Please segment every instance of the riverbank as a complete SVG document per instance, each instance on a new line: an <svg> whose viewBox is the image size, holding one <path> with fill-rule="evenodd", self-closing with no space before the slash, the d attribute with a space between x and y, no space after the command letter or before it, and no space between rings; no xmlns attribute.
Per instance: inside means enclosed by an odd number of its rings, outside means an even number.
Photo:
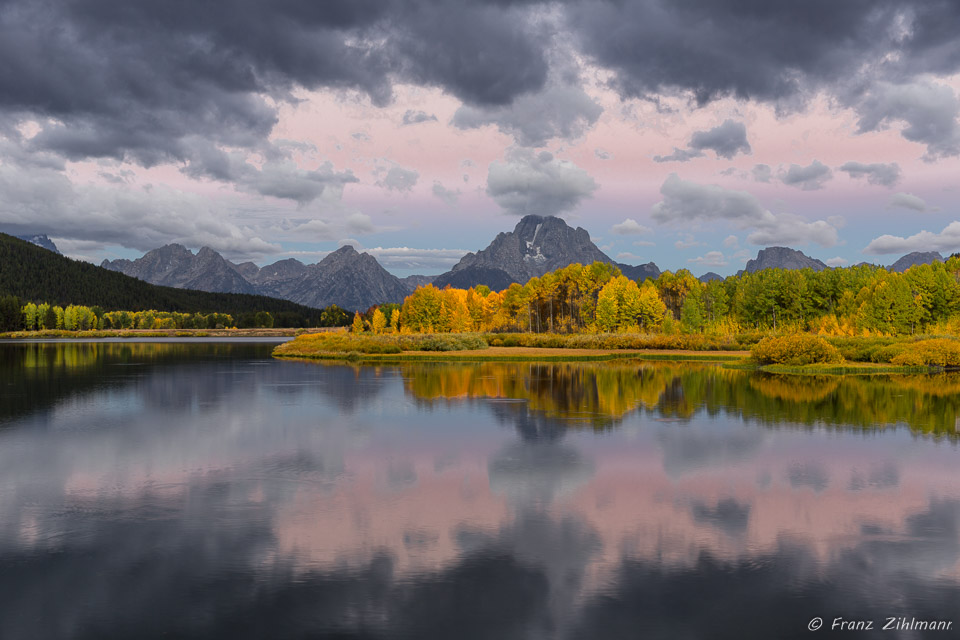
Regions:
<svg viewBox="0 0 960 640"><path fill-rule="evenodd" d="M0 339L15 340L58 339L139 338L182 338L186 337L199 338L217 337L236 338L291 338L298 335L327 332L332 329L322 328L306 329L280 328L274 329L258 328L256 329L174 329L152 330L105 330L73 331L57 330L23 331L0 333Z"/></svg>
<svg viewBox="0 0 960 640"><path fill-rule="evenodd" d="M828 346L833 355L828 359L787 357L764 361L759 354L770 355L770 349L758 348L755 336L725 336L638 334L587 334L571 335L537 334L383 334L337 332L321 334L301 335L275 349L273 356L284 358L378 363L421 362L582 362L640 360L681 361L714 361L730 368L758 370L770 373L821 375L863 375L938 371L951 366L952 359L930 358L931 345L937 346L937 353L953 350L956 340L851 338L837 340L839 348ZM800 339L790 336L775 339L796 348L812 340L824 345L821 339L809 335ZM780 349L779 356L791 355Z"/></svg>
<svg viewBox="0 0 960 640"><path fill-rule="evenodd" d="M292 343L285 343L274 350L274 357L286 359L332 360L386 364L406 362L597 362L627 360L656 360L738 362L749 356L749 352L737 351L714 352L662 351L651 350L631 351L608 349L595 349L515 347L488 347L483 349L442 351L400 351L395 353L325 352L311 352L307 354L299 348L285 348Z"/></svg>

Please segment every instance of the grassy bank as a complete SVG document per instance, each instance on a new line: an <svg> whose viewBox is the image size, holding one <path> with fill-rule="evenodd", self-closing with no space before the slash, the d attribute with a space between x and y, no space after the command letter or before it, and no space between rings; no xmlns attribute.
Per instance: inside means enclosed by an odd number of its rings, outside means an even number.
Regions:
<svg viewBox="0 0 960 640"><path fill-rule="evenodd" d="M746 351L729 347L737 344L723 341L697 341L698 349L685 348L687 336L672 336L682 340L667 340L670 336L649 335L603 334L565 336L537 334L375 334L330 333L303 335L273 350L276 357L379 362L417 361L563 361L567 362L633 359L738 361L747 355Z"/></svg>
<svg viewBox="0 0 960 640"><path fill-rule="evenodd" d="M274 349L276 357L389 363L407 361L538 361L555 362L602 361L631 359L679 361L685 360L722 362L729 367L764 370L772 373L834 375L893 373L915 373L960 366L960 339L937 337L885 338L867 337L824 338L809 334L761 337L755 334L732 336L640 334L494 334L490 333L430 334L383 334L339 332L303 335Z"/></svg>
<svg viewBox="0 0 960 640"><path fill-rule="evenodd" d="M279 348L274 351L274 357L295 359L330 360L384 364L407 362L598 362L636 360L739 362L746 354L740 353L705 352L665 353L646 351L630 351L575 349L543 349L524 347L491 347L481 350L449 351L402 351L398 353L361 353L356 351L331 353L314 353L307 356Z"/></svg>

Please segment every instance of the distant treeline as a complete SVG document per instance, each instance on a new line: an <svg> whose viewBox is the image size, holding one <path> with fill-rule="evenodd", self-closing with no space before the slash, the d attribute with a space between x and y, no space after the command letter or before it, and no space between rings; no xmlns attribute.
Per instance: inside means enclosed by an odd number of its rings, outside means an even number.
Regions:
<svg viewBox="0 0 960 640"><path fill-rule="evenodd" d="M223 313L184 313L153 310L133 311L106 311L98 306L69 305L65 307L46 303L36 304L32 302L22 305L16 297L6 296L0 299L0 331L22 331L55 330L78 331L122 329L213 329L236 328L298 328L303 326L301 315L285 312L271 313L267 311L247 312L235 316ZM320 320L316 326L348 326L351 321L351 315L333 305L320 311Z"/></svg>
<svg viewBox="0 0 960 640"><path fill-rule="evenodd" d="M430 285L416 289L394 315L395 305L377 315L375 308L354 322L354 330L397 330L410 333L493 331L498 332L611 332L710 333L733 334L749 331L809 331L826 335L897 335L927 333L960 333L960 258L952 256L946 262L914 266L902 274L867 265L819 271L769 269L702 283L686 269L665 272L656 279L639 283L622 276L616 267L599 262L586 266L574 264L496 293L483 285L467 289L438 289Z"/></svg>
<svg viewBox="0 0 960 640"><path fill-rule="evenodd" d="M265 311L276 317L283 316L289 326L323 326L323 311L280 299L246 294L214 293L158 286L81 261L72 260L6 234L0 234L0 296L17 297L22 305L28 302L49 304L64 307L79 304L99 307L111 311L116 310L174 312L193 314L222 313L238 318L246 314Z"/></svg>
<svg viewBox="0 0 960 640"><path fill-rule="evenodd" d="M139 328L138 322L174 322L175 328L213 328L217 325L245 327L263 326L267 321L265 314L271 316L274 327L290 328L349 325L353 316L333 305L324 309L315 309L284 300L247 294L212 293L158 286L84 262L66 258L6 234L0 234L0 332L27 329L27 309L31 303L38 309L45 304L45 311L30 325L36 328L63 328L68 324L66 309L88 309L97 318L98 328ZM111 312L128 313L133 321L124 316L120 323L133 322L134 326L99 326L106 320L113 323ZM60 308L58 327L47 327L47 321L53 322L46 310ZM211 317L221 316L211 327ZM81 317L89 319L89 314L81 313Z"/></svg>

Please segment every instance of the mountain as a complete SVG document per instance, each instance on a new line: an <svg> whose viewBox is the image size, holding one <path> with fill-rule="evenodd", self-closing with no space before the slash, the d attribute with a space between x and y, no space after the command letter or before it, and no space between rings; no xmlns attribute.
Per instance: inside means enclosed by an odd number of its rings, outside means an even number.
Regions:
<svg viewBox="0 0 960 640"><path fill-rule="evenodd" d="M748 273L754 273L761 270L775 268L796 270L797 269L810 268L817 272L828 268L826 264L816 259L811 258L799 251L784 247L768 247L759 251L756 259L748 261L744 270Z"/></svg>
<svg viewBox="0 0 960 640"><path fill-rule="evenodd" d="M374 305L391 302L399 303L417 287L431 282L439 288L450 286L465 288L483 284L494 290L506 290L513 282L526 283L530 278L576 263L587 265L597 261L615 265L629 278L641 281L660 276L660 270L653 262L637 266L616 263L598 248L584 229L570 227L562 219L554 217L526 216L520 220L512 232L500 233L486 249L468 254L450 271L437 277L415 276L400 279L386 271L373 256L345 245L316 264L306 265L295 259L282 260L261 268L250 261L234 265L206 246L195 254L180 244L172 244L149 252L137 260L104 261L101 266L154 284L219 292L253 293L287 300L317 308L335 304L349 311L364 310Z"/></svg>
<svg viewBox="0 0 960 640"><path fill-rule="evenodd" d="M268 311L274 314L294 314L314 325L319 319L319 312L288 301L261 296L225 293L214 293L153 285L123 274L80 261L72 260L6 234L0 234L0 295L13 295L25 300L63 305L78 304L102 307L107 310L147 310L193 312L218 312L236 315L253 311Z"/></svg>
<svg viewBox="0 0 960 640"><path fill-rule="evenodd" d="M943 256L938 252L912 252L902 257L890 266L889 270L893 272L903 272L915 265L929 264L935 261L944 262Z"/></svg>
<svg viewBox="0 0 960 640"><path fill-rule="evenodd" d="M648 278L655 280L661 275L661 271L654 262L650 262L645 264L636 266L627 265L622 263L616 263L622 274L628 278L637 281L641 283Z"/></svg>
<svg viewBox="0 0 960 640"><path fill-rule="evenodd" d="M581 228L573 229L560 218L529 215L522 218L512 232L500 233L486 248L475 253L468 253L446 274L439 276L437 280L466 269L480 267L499 270L508 274L512 282L524 283L531 278L576 262L588 264L598 261L613 263L611 259L592 243L587 231Z"/></svg>
<svg viewBox="0 0 960 640"><path fill-rule="evenodd" d="M258 294L258 290L238 272L238 267L228 262L214 250L204 246L196 255L180 244L171 244L149 252L142 257L132 261L123 259L111 261L105 260L101 263L101 267L149 282L157 285L211 292Z"/></svg>
<svg viewBox="0 0 960 640"><path fill-rule="evenodd" d="M387 271L369 254L359 253L352 247L346 246L330 254L317 264L306 265L295 259L282 260L261 268L251 262L233 264L208 247L204 247L195 255L183 245L171 244L149 252L139 259L103 261L102 267L158 285L206 291L255 294L288 300L303 305L320 308L335 304L346 310L365 310L373 305L389 302L401 302L413 289Z"/></svg>
<svg viewBox="0 0 960 640"><path fill-rule="evenodd" d="M256 274L260 272L260 267L250 261L239 264L228 263L228 265L235 269L243 278L249 282L251 278L256 276Z"/></svg>
<svg viewBox="0 0 960 640"><path fill-rule="evenodd" d="M292 258L279 261L261 268L257 268L251 263L245 263L237 268L243 267L242 275L262 294L285 299L290 299L294 289L298 286L300 279L307 273L308 267L298 260ZM257 270L245 266L249 264Z"/></svg>
<svg viewBox="0 0 960 640"><path fill-rule="evenodd" d="M700 282L707 283L716 280L723 280L724 278L718 274L714 272L708 272L703 275L699 277Z"/></svg>
<svg viewBox="0 0 960 640"><path fill-rule="evenodd" d="M386 271L373 256L366 253L359 253L351 246L347 245L328 255L317 264L307 266L302 274L290 283L290 292L287 298L309 306L322 307L335 304L348 311L365 310L373 305L390 302L401 302L409 293L408 288L395 276Z"/></svg>
<svg viewBox="0 0 960 640"><path fill-rule="evenodd" d="M416 288L432 283L437 276L413 275L398 279L408 290L411 294Z"/></svg>
<svg viewBox="0 0 960 640"><path fill-rule="evenodd" d="M317 264L306 265L295 259L282 260L255 270L244 265L239 265L248 281L259 293L290 300L309 306L320 308L333 304L350 311L363 311L374 305L390 302L401 302L413 289L383 268L374 257L366 253L359 253L350 245L341 248L327 256Z"/></svg>
<svg viewBox="0 0 960 640"><path fill-rule="evenodd" d="M62 255L60 251L49 237L45 234L38 234L34 235L28 235L14 236L20 239L53 252L59 255Z"/></svg>
<svg viewBox="0 0 960 640"><path fill-rule="evenodd" d="M433 281L434 286L441 289L447 286L464 289L480 285L484 285L495 291L501 291L508 288L512 283L520 281L502 269L494 267L475 265L451 271L436 277Z"/></svg>
<svg viewBox="0 0 960 640"><path fill-rule="evenodd" d="M531 278L576 263L587 265L597 261L617 265L625 275L634 279L659 276L660 271L652 262L638 267L617 264L591 241L589 233L581 228L571 228L561 217L529 215L522 218L512 232L501 233L483 250L465 255L450 271L435 278L433 284L439 288L446 286L466 287L484 284L495 290L502 290L514 282L525 283Z"/></svg>

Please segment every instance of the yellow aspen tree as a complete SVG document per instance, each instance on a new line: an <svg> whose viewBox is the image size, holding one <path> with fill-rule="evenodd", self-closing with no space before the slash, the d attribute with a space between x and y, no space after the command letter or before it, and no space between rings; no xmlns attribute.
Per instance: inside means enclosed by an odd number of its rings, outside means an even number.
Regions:
<svg viewBox="0 0 960 640"><path fill-rule="evenodd" d="M379 334L383 333L386 326L386 318L379 308L374 311L372 319L372 329L375 334Z"/></svg>

